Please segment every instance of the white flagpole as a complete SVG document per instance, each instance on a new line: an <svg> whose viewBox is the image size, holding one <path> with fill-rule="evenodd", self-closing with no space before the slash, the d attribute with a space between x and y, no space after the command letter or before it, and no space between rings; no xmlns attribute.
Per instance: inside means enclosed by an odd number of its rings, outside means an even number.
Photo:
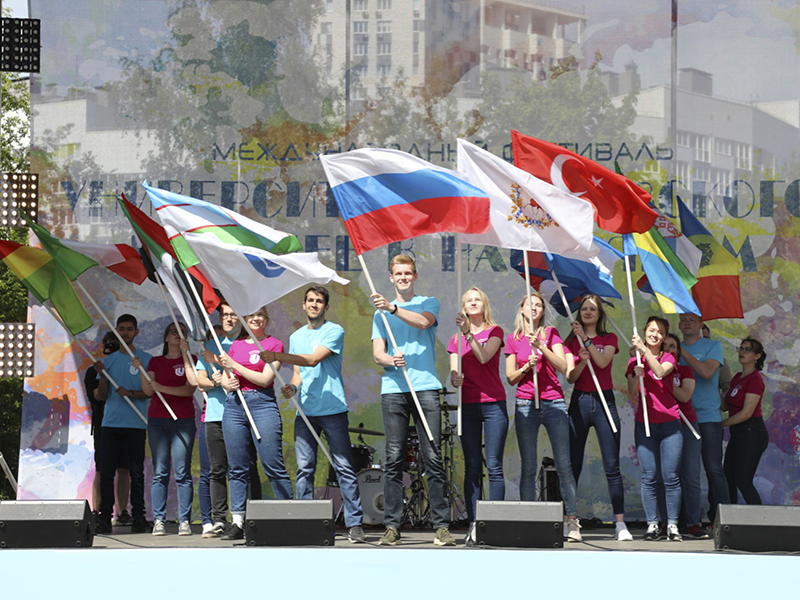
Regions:
<svg viewBox="0 0 800 600"><path fill-rule="evenodd" d="M402 370L419 415L422 424L430 442L434 439L424 414L417 395L412 384L406 367L404 366ZM393 333L383 310L379 311L389 338L394 350L395 354L400 353ZM367 279L371 294L377 293L373 282L366 265L361 255L357 255L363 271Z"/></svg>
<svg viewBox="0 0 800 600"><path fill-rule="evenodd" d="M457 297L459 304L458 310L461 311L462 286L462 259L461 234L456 234L457 278ZM460 438L462 434L462 406L463 378L462 383L457 389L457 434ZM461 346L462 334L459 326L457 333L457 367L459 375L463 377L462 368L462 355Z"/></svg>
<svg viewBox="0 0 800 600"><path fill-rule="evenodd" d="M65 331L69 336L72 342L75 342L92 362L96 362L95 358L85 345L72 334L54 310L45 304L41 304L51 315L58 324L60 324ZM147 419L134 404L130 398L127 395L123 397L132 409L142 420L146 424L148 423ZM102 373L113 387L115 390L119 387L111 375L103 368Z"/></svg>
<svg viewBox="0 0 800 600"><path fill-rule="evenodd" d="M186 278L189 288L192 292L195 299L205 319L208 328L217 346L219 354L222 354L224 351L218 336L209 317L204 308L204 305L190 275L186 272ZM246 401L242 393L241 389L237 389L236 391L254 434L257 440L261 439L260 433L256 425ZM223 369L229 378L233 376L228 369Z"/></svg>
<svg viewBox="0 0 800 600"><path fill-rule="evenodd" d="M611 414L598 379L592 362L590 358L587 362L590 374L594 383L609 423L613 433L617 433L618 431ZM570 324L574 319L566 298L557 276L555 269L551 269L551 273L566 312L569 318Z"/></svg>
<svg viewBox="0 0 800 600"><path fill-rule="evenodd" d="M531 331L535 333L531 297L531 289L530 280L528 252L527 250L523 250L523 260L525 275L526 290L527 296L526 296L529 306L529 320ZM535 392L535 407L538 411L540 400L539 395L538 374L537 370L538 366L538 362L532 369ZM531 350L535 355L536 349L531 342Z"/></svg>
<svg viewBox="0 0 800 600"><path fill-rule="evenodd" d="M121 345L132 359L136 356L120 335L104 313L97 304L93 298L79 280L76 279L75 282L80 288L91 303L120 342ZM174 421L178 418L160 391L156 390L156 394ZM140 366L139 370L143 375L147 381L152 381L144 366Z"/></svg>
<svg viewBox="0 0 800 600"><path fill-rule="evenodd" d="M331 465L333 465L333 460L327 449L323 444L319 436L297 401L296 394L292 394L291 400L302 419L322 451L328 459ZM260 352L264 351L264 348L242 316L237 313L237 317L244 328L257 347ZM282 389L286 385L285 381L279 372L272 363L268 363Z"/></svg>
<svg viewBox="0 0 800 600"><path fill-rule="evenodd" d="M165 288L165 286L158 272L154 268L154 273L158 282L158 286L161 291L169 311L170 316L182 341L186 339L180 326ZM191 364L191 368L195 376L195 381L197 378L197 374L194 363L191 359L191 352L189 352L189 360ZM208 403L208 395L204 390L200 390L203 398L206 404ZM199 406L200 409L203 410L203 406Z"/></svg>
<svg viewBox="0 0 800 600"><path fill-rule="evenodd" d="M633 334L638 335L636 320L635 306L632 285L632 279L630 267L630 260L629 255L625 254L625 266L628 288L633 327ZM639 377L640 387L640 396L643 410L643 414L646 437L650 437L649 419L645 394L643 377ZM637 366L642 366L641 356L637 348L636 354Z"/></svg>
<svg viewBox="0 0 800 600"><path fill-rule="evenodd" d="M9 466L5 460L1 451L0 454L0 465L5 473L16 495L18 491L18 484Z"/></svg>

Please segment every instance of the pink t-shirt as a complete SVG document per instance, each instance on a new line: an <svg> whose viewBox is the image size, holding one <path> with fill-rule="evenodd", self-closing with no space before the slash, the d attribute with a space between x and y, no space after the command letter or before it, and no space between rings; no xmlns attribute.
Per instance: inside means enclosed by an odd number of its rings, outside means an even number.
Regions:
<svg viewBox="0 0 800 600"><path fill-rule="evenodd" d="M466 339L462 336L461 342L462 364L462 371L464 375L462 398L462 403L483 403L505 401L506 395L499 373L500 349L483 365L473 353L471 346L467 344ZM481 331L473 336L477 343L485 347L490 338L499 338L501 349L503 345L503 330L498 325L489 329ZM457 335L452 337L446 351L451 354L456 353Z"/></svg>
<svg viewBox="0 0 800 600"><path fill-rule="evenodd" d="M677 365L673 373L673 381L674 387L680 387L683 381L687 379L695 380L694 370L687 365ZM690 399L687 403L678 403L680 410L692 424L697 422L697 416Z"/></svg>
<svg viewBox="0 0 800 600"><path fill-rule="evenodd" d="M245 339L234 341L228 351L229 356L235 361L241 365L258 372L262 372L267 365L260 357L258 346ZM264 350L283 352L283 343L271 336L269 336L260 342ZM262 388L254 384L244 377L239 376L240 388L243 391L268 389L274 395L273 383L266 388ZM234 374L239 375L239 373L234 369Z"/></svg>
<svg viewBox="0 0 800 600"><path fill-rule="evenodd" d="M155 381L163 385L173 387L180 387L186 385L185 365L182 357L170 358L162 355L152 357L147 366L146 371L155 373ZM178 396L162 393L170 407L178 418L195 418L195 412L192 395L184 396ZM157 395L153 395L148 410L148 418L171 418L171 416Z"/></svg>
<svg viewBox="0 0 800 600"><path fill-rule="evenodd" d="M649 422L656 423L668 422L680 419L678 403L673 394L673 380L672 373L664 379L657 378L652 372L646 360L642 359L644 370L644 378L645 396L647 404ZM670 363L674 365L676 361L674 355L664 352L659 360L661 364ZM643 412L641 402L639 402L635 416L635 422L644 422ZM627 364L626 377L633 372L636 365L636 358L632 357ZM637 384L637 395L639 393Z"/></svg>
<svg viewBox="0 0 800 600"><path fill-rule="evenodd" d="M554 400L563 399L563 392L554 367L538 349L537 354L540 358L536 366L538 379L540 400ZM532 351L528 336L523 336L519 339L515 339L513 333L506 336L505 355L515 355L517 368L521 368L527 363ZM517 384L516 397L523 399L535 399L535 387L533 379L533 372L529 371ZM545 342L546 347L552 350L554 345L563 343L555 327L547 327L545 333L546 337Z"/></svg>
<svg viewBox="0 0 800 600"><path fill-rule="evenodd" d="M599 335L591 339L592 343L601 353L618 351L618 340L616 334L612 333L608 333L604 335ZM600 369L593 360L591 361L602 390L608 390L613 389L612 374L613 359L605 368ZM587 392L596 392L596 387L592 379L590 371L588 367L583 370L574 384L574 388L580 391ZM573 336L566 345L566 349L573 354L576 366L582 362L578 353L583 344L577 336Z"/></svg>
<svg viewBox="0 0 800 600"><path fill-rule="evenodd" d="M760 397L751 417L762 417L762 401L765 388L765 384L762 376L759 371L755 371L743 378L740 372L733 376L726 400L729 407L729 415L732 416L741 411L744 405L745 397L748 393L756 394Z"/></svg>

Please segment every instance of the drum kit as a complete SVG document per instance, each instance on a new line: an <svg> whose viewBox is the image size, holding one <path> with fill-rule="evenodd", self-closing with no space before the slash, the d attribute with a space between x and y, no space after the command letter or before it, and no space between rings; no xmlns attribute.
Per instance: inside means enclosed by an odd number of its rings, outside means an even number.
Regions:
<svg viewBox="0 0 800 600"><path fill-rule="evenodd" d="M351 427L347 431L358 435L358 443L351 446L353 465L358 477L358 484L363 510L363 524L368 525L378 525L384 522L383 484L384 470L382 465L374 461L375 449L364 441L364 436L384 437L384 432L366 429L361 422L358 427ZM403 515L403 523L416 528L423 528L432 525L429 494L423 479L425 471L419 438L415 427L409 425L406 442L406 454L403 480L405 491ZM456 392L443 389L440 393L442 414L441 425L441 452L447 482L446 491L451 514L451 521L457 521L465 512L465 501L455 485L455 472L454 453L456 436L456 425L451 422L450 413L458 407L445 403L445 396ZM339 488L334 471L331 465L326 484L325 498L329 497L332 488ZM340 506L337 522L344 517Z"/></svg>

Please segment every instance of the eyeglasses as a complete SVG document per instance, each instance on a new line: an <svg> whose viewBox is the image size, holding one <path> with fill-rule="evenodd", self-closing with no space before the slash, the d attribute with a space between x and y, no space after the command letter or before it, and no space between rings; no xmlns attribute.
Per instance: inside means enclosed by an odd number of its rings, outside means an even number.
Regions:
<svg viewBox="0 0 800 600"><path fill-rule="evenodd" d="M222 313L221 316L222 319L236 319L237 317L235 313Z"/></svg>
<svg viewBox="0 0 800 600"><path fill-rule="evenodd" d="M737 352L749 353L754 351L753 347L747 346L748 347L743 346L739 346L737 350L739 351Z"/></svg>
<svg viewBox="0 0 800 600"><path fill-rule="evenodd" d="M170 329L166 332L170 335L179 335L179 333L177 329L171 328L173 329ZM185 335L185 332L184 333Z"/></svg>

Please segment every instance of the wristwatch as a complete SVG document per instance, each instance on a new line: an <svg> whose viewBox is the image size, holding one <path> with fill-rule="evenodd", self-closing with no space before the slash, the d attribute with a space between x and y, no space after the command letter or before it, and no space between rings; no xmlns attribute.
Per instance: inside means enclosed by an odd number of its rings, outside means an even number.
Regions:
<svg viewBox="0 0 800 600"><path fill-rule="evenodd" d="M391 315L393 315L397 313L399 306L398 308L397 304L393 304L393 310L391 310L389 311Z"/></svg>
<svg viewBox="0 0 800 600"><path fill-rule="evenodd" d="M585 343L584 342L584 347L587 348L593 344L592 340L591 339L587 337L587 339Z"/></svg>

